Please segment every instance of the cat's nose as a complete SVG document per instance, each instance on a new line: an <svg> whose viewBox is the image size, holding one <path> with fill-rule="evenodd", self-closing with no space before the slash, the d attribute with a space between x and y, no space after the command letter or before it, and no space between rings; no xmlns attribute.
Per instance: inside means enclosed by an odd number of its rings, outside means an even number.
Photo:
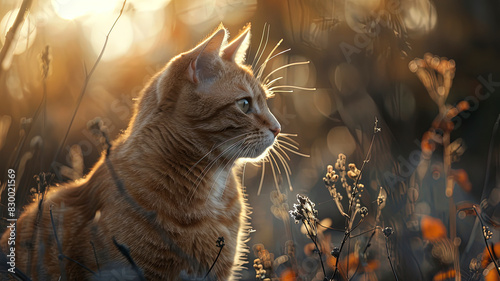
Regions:
<svg viewBox="0 0 500 281"><path fill-rule="evenodd" d="M274 137L277 137L281 130L281 127L277 127L273 128L270 128L270 130L274 135Z"/></svg>

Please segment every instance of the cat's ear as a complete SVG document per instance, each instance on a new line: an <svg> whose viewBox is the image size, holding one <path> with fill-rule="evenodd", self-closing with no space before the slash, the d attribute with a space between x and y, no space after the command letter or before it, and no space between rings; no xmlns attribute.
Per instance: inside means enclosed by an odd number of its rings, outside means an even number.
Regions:
<svg viewBox="0 0 500 281"><path fill-rule="evenodd" d="M251 27L249 23L240 34L239 36L226 46L223 50L222 58L226 60L234 62L240 64L244 63L246 53L250 43L250 31Z"/></svg>
<svg viewBox="0 0 500 281"><path fill-rule="evenodd" d="M192 82L196 84L203 80L210 79L216 75L214 68L213 70L215 60L220 59L220 55L222 47L227 41L227 30L221 25L210 37L191 50L190 53L197 55L191 62L188 67L187 72L188 79Z"/></svg>

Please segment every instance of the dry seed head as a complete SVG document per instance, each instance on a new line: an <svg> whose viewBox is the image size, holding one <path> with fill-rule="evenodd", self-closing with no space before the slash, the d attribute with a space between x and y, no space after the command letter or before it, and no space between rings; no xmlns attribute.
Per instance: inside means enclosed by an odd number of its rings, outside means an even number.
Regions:
<svg viewBox="0 0 500 281"><path fill-rule="evenodd" d="M493 235L492 230L491 232L488 226L483 226L483 235L487 240L491 239Z"/></svg>
<svg viewBox="0 0 500 281"><path fill-rule="evenodd" d="M348 171L347 173L348 177L349 177L354 180L358 177L358 173L357 175L356 173L352 171Z"/></svg>
<svg viewBox="0 0 500 281"><path fill-rule="evenodd" d="M332 165L328 165L327 168L327 173L335 173L335 172Z"/></svg>

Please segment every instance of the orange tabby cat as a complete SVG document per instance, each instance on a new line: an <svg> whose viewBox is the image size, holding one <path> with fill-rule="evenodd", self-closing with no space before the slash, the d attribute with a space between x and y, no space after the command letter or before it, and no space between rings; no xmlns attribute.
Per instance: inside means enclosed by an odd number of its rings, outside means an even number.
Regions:
<svg viewBox="0 0 500 281"><path fill-rule="evenodd" d="M104 155L84 179L52 188L43 201L42 211L38 214L38 201L29 205L18 220L16 246L16 267L27 273L28 242L36 236L31 252L30 272L33 278L56 280L63 274L69 280L90 280L110 267L130 268L134 262L148 280L185 280L204 277L219 251L215 240L224 236L225 244L217 261L208 278L212 280L228 280L236 278L235 274L241 265L246 251L245 242L249 226L247 219L248 211L242 191L235 176L234 165L237 159L259 157L273 144L281 126L266 106L266 91L254 77L251 70L242 64L250 36L248 26L232 43L226 44L227 32L222 26L207 39L193 49L174 58L144 88L127 131L113 143L108 158ZM131 262L118 249L113 240L130 248ZM1 239L2 250L6 253L8 232ZM56 235L62 248L58 249ZM68 257L59 259L61 253Z"/></svg>

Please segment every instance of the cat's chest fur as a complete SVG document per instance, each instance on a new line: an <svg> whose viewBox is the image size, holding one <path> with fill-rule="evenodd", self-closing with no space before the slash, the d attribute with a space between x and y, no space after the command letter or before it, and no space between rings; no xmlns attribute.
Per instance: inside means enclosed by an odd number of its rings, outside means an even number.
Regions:
<svg viewBox="0 0 500 281"><path fill-rule="evenodd" d="M243 65L244 53L248 50L249 26L234 40L226 45L227 32L222 26L207 39L191 50L173 58L159 74L154 77L142 92L127 130L118 138L85 179L54 188L40 201L30 203L17 222L16 263L23 271L32 271L33 279L56 280L65 272L69 280L89 280L93 276L86 269L71 262L59 263L60 252L95 272L116 266L129 268L132 260L142 271L147 280L188 280L205 276L221 250L220 254L207 280L233 280L244 261L249 225L246 201L232 166L240 159L256 158L264 154L274 142L282 128L266 105L266 91L253 75L251 69ZM9 233L5 232L0 242L5 252ZM219 237L224 237L224 246L215 244ZM129 255L120 250L119 244L130 250ZM54 242L56 234L62 242L59 246ZM37 270L41 263L45 272ZM30 241L34 241L34 246L29 249Z"/></svg>
<svg viewBox="0 0 500 281"><path fill-rule="evenodd" d="M227 187L228 179L232 175L231 172L233 171L222 168L218 168L212 177L210 181L211 186L209 187L212 191L209 195L208 199L215 207L216 212L219 212L216 210L221 210L225 208L224 203L221 199Z"/></svg>

